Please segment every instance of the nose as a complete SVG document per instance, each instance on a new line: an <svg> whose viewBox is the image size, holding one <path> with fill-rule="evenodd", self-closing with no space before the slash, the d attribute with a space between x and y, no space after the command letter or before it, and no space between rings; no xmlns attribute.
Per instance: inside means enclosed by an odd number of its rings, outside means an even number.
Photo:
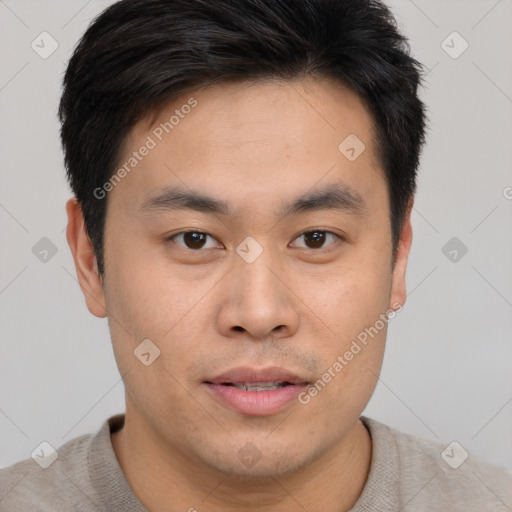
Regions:
<svg viewBox="0 0 512 512"><path fill-rule="evenodd" d="M264 249L261 255L250 264L236 254L230 277L226 280L222 293L221 305L218 311L218 328L223 335L228 337L250 339L254 341L292 336L297 330L299 323L299 314L298 309L300 302L290 285L286 270L276 262L269 249Z"/></svg>

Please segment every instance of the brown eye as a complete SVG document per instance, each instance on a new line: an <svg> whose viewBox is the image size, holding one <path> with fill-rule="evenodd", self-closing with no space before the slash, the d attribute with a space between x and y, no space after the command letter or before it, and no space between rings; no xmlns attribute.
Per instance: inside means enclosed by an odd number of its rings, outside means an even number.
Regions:
<svg viewBox="0 0 512 512"><path fill-rule="evenodd" d="M169 238L179 245L183 247L188 249L197 250L205 248L212 248L206 246L208 238L215 240L211 236L206 233L197 231L190 231L186 232L181 232ZM212 245L215 247L215 244Z"/></svg>
<svg viewBox="0 0 512 512"><path fill-rule="evenodd" d="M193 249L198 249L202 248L205 243L206 239L206 235L204 233L188 232L184 234L183 239L187 247Z"/></svg>
<svg viewBox="0 0 512 512"><path fill-rule="evenodd" d="M342 238L334 233L324 230L313 230L311 231L305 232L300 236L295 239L296 241L302 239L304 240L304 245L299 245L299 247L310 249L320 249L324 248L324 245L327 240L331 239L333 241L327 245L327 247L331 245L338 239Z"/></svg>
<svg viewBox="0 0 512 512"><path fill-rule="evenodd" d="M311 232L305 233L305 237L306 243L310 248L318 248L322 247L325 241L326 237L326 233L321 231L313 231Z"/></svg>

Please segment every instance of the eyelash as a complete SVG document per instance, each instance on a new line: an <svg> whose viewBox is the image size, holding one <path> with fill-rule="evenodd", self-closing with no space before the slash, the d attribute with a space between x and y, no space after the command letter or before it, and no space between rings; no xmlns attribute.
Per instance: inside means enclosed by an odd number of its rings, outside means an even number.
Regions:
<svg viewBox="0 0 512 512"><path fill-rule="evenodd" d="M338 242L344 241L345 238L333 232L319 227L320 228L314 228L303 232L298 236L294 240L294 241L303 236L307 234L318 232L324 233L327 235L333 235L337 240L330 244L325 247L317 248L319 249L304 247L300 247L303 249L308 249L317 252L327 249ZM207 236L215 240L215 238L206 232L199 230L189 230L176 233L166 238L166 241L174 243L183 249L195 252L203 252L207 249L199 248L201 249L192 249L188 247L177 244L174 240L177 237L189 233L202 234Z"/></svg>

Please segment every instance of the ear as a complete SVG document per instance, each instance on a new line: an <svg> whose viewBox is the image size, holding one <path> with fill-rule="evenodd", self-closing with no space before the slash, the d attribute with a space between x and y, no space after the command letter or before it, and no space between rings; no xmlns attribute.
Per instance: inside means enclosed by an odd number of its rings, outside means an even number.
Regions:
<svg viewBox="0 0 512 512"><path fill-rule="evenodd" d="M84 220L82 210L76 198L74 197L67 201L66 206L68 221L66 232L66 236L74 261L77 275L80 286L85 298L87 307L92 314L100 318L106 317L106 310L105 299L102 280L99 273L96 256L91 242L85 228Z"/></svg>
<svg viewBox="0 0 512 512"><path fill-rule="evenodd" d="M392 285L389 308L393 310L399 310L405 303L407 294L406 289L405 278L409 254L412 242L412 228L410 220L414 199L412 198L409 203L407 208L401 235L398 246L395 263L392 276Z"/></svg>

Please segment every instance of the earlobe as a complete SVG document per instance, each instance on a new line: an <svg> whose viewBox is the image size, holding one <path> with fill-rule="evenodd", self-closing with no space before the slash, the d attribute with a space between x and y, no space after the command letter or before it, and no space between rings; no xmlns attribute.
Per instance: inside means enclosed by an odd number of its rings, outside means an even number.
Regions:
<svg viewBox="0 0 512 512"><path fill-rule="evenodd" d="M97 259L90 239L86 231L82 210L76 198L74 197L67 201L66 206L68 221L66 232L66 237L74 260L76 272L80 287L85 298L87 307L92 314L100 318L106 317L106 307L102 281L98 268Z"/></svg>
<svg viewBox="0 0 512 512"><path fill-rule="evenodd" d="M401 309L405 303L407 294L405 279L409 255L412 242L412 227L410 219L413 205L414 199L410 199L407 209L396 256L395 265L393 269L391 293L389 307L394 310Z"/></svg>

